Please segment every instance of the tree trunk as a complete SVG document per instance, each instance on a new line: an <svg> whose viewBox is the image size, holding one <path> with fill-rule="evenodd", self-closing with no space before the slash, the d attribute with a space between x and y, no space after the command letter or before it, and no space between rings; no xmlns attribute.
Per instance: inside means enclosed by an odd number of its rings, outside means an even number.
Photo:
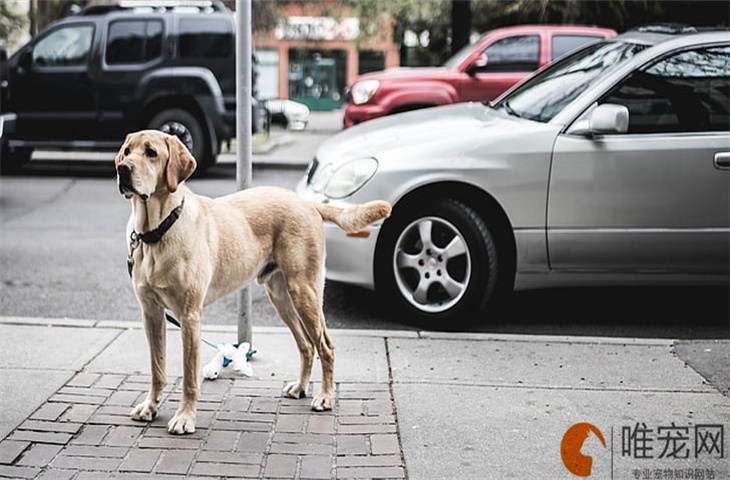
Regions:
<svg viewBox="0 0 730 480"><path fill-rule="evenodd" d="M469 44L469 40L471 31L471 15L470 0L452 0L451 24L452 40L451 50L453 54L457 52L464 46Z"/></svg>

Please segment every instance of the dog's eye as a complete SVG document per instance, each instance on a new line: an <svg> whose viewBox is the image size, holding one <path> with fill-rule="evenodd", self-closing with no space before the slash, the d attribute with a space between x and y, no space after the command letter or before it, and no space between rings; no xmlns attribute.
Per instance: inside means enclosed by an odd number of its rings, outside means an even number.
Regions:
<svg viewBox="0 0 730 480"><path fill-rule="evenodd" d="M148 147L145 151L145 155L152 158L157 157L157 155L156 151Z"/></svg>
<svg viewBox="0 0 730 480"><path fill-rule="evenodd" d="M128 146L127 148L125 148L124 152L124 156L128 156L130 152L130 150Z"/></svg>

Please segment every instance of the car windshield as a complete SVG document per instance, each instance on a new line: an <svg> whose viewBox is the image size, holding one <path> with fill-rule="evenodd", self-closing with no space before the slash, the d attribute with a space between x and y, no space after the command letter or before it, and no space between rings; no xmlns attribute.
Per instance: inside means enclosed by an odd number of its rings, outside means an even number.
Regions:
<svg viewBox="0 0 730 480"><path fill-rule="evenodd" d="M591 86L598 79L610 71L619 67L647 46L637 44L609 41L592 45L551 65L528 80L500 101L495 107L504 109L512 115L544 123L548 122L564 109L572 101Z"/></svg>
<svg viewBox="0 0 730 480"><path fill-rule="evenodd" d="M476 42L473 42L463 47L456 53L445 62L442 66L448 68L457 68L469 55L472 51L475 45L482 41L486 34L479 38Z"/></svg>

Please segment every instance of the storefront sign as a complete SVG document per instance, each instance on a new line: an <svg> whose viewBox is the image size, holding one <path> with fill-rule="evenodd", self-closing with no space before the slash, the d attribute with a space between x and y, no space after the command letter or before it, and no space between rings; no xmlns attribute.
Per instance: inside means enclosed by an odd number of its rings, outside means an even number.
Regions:
<svg viewBox="0 0 730 480"><path fill-rule="evenodd" d="M275 31L277 40L287 39L288 40L354 40L358 36L359 30L359 19L352 17L337 19L329 17L312 17L292 16L280 21Z"/></svg>

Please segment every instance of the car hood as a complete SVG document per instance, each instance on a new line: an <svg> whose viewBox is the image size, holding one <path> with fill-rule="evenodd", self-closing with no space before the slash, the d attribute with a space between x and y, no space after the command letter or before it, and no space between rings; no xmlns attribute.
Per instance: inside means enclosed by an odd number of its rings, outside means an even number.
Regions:
<svg viewBox="0 0 730 480"><path fill-rule="evenodd" d="M392 81L397 81L401 80L406 81L411 79L421 81L431 79L444 79L454 77L458 72L454 69L443 67L396 67L380 71L362 75L353 83L358 83L365 80Z"/></svg>
<svg viewBox="0 0 730 480"><path fill-rule="evenodd" d="M419 110L372 120L343 131L324 142L317 151L317 158L321 164L342 162L358 157L371 156L381 160L387 157L397 161L399 152L403 153L407 150L410 158L416 149L428 152L432 158L434 151L464 150L470 146L484 146L485 142L492 143L506 136L512 137L528 135L531 128L544 128L544 125L508 116L480 103L464 103Z"/></svg>

